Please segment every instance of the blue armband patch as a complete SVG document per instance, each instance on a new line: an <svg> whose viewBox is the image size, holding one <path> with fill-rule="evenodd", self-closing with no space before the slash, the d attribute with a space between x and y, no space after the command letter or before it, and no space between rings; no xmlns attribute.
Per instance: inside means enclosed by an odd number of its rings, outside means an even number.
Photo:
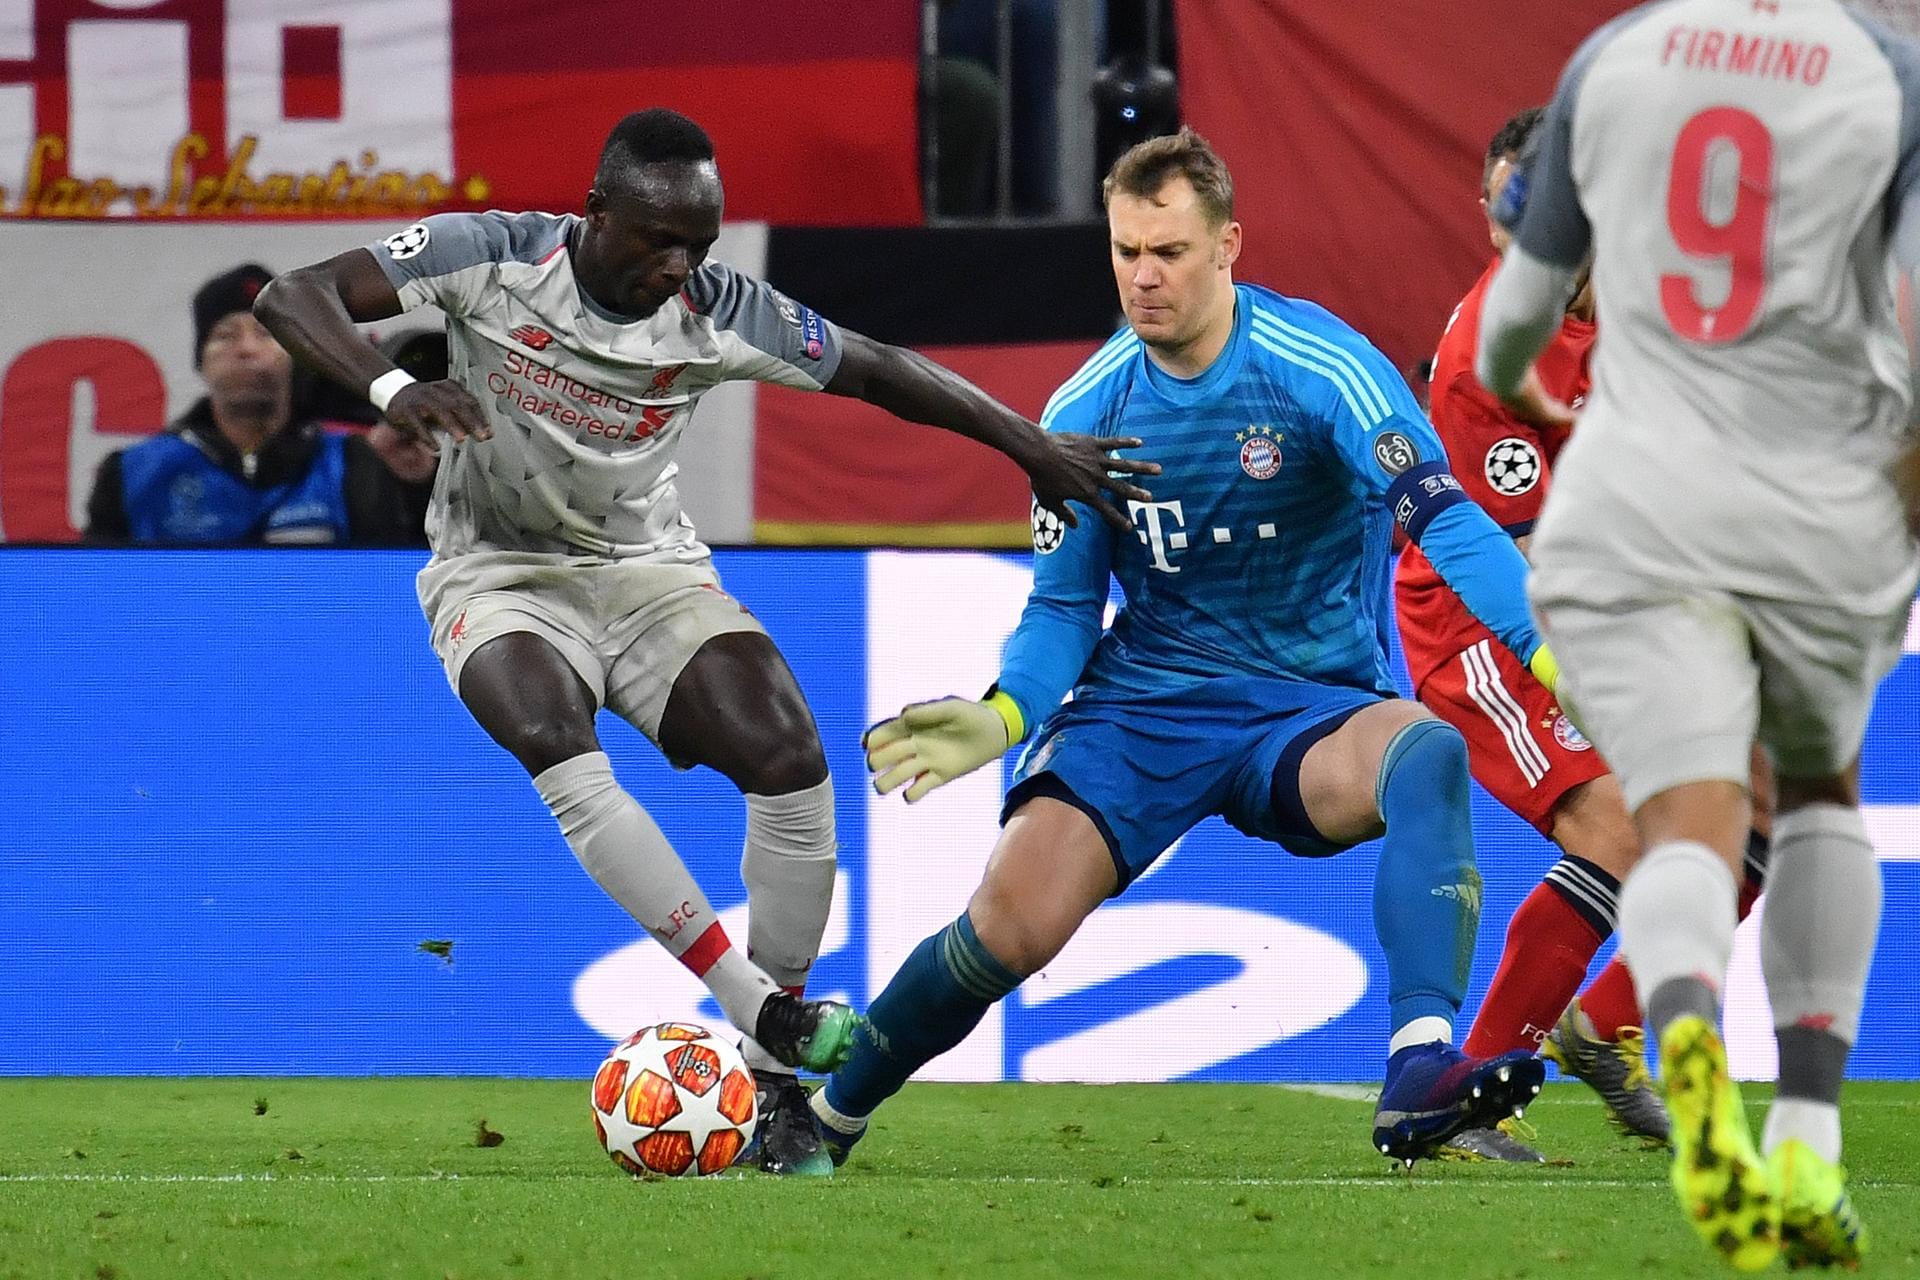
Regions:
<svg viewBox="0 0 1920 1280"><path fill-rule="evenodd" d="M1400 475L1389 488L1387 496L1396 523L1416 545L1433 518L1448 507L1471 501L1443 460L1419 464Z"/></svg>

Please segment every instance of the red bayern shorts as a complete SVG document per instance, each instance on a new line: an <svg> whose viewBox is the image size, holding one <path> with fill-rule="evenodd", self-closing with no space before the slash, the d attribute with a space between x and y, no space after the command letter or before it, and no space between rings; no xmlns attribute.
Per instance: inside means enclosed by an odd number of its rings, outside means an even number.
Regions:
<svg viewBox="0 0 1920 1280"><path fill-rule="evenodd" d="M1437 667L1418 690L1419 701L1462 733L1468 745L1472 774L1486 791L1545 835L1550 835L1552 808L1573 788L1610 772L1609 767L1561 710L1555 697L1502 644L1484 638Z"/></svg>

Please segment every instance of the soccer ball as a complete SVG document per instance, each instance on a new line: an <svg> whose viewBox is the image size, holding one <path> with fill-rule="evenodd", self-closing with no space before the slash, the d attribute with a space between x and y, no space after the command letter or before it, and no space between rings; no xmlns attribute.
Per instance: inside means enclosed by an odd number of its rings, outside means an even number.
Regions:
<svg viewBox="0 0 1920 1280"><path fill-rule="evenodd" d="M1496 442L1487 453L1484 467L1486 479L1495 491L1506 496L1516 496L1532 489L1541 477L1541 461L1537 450L1529 441L1515 437L1507 437Z"/></svg>
<svg viewBox="0 0 1920 1280"><path fill-rule="evenodd" d="M613 1162L634 1176L701 1176L725 1172L752 1138L758 1121L755 1082L737 1047L702 1026L670 1021L641 1029L614 1047L594 1076L591 1097L595 1130Z"/></svg>

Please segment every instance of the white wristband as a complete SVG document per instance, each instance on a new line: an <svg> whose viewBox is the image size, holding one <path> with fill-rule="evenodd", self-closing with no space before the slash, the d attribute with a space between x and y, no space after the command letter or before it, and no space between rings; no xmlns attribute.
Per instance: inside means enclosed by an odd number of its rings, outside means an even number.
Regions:
<svg viewBox="0 0 1920 1280"><path fill-rule="evenodd" d="M368 387L366 397L378 411L384 415L392 399L401 389L416 382L415 378L403 370L396 368L377 377Z"/></svg>

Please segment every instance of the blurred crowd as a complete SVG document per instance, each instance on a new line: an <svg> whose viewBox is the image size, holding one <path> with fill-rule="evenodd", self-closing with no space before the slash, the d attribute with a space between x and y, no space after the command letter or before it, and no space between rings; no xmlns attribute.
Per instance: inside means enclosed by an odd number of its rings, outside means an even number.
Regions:
<svg viewBox="0 0 1920 1280"><path fill-rule="evenodd" d="M166 431L110 455L99 467L89 499L86 539L95 544L420 547L438 457L427 443L400 433L366 404L303 372L252 313L253 300L273 277L263 266L247 263L213 278L194 294L190 306L195 362L205 392ZM377 342L396 363L423 381L446 377L449 356L444 331L409 327L380 337Z"/></svg>

